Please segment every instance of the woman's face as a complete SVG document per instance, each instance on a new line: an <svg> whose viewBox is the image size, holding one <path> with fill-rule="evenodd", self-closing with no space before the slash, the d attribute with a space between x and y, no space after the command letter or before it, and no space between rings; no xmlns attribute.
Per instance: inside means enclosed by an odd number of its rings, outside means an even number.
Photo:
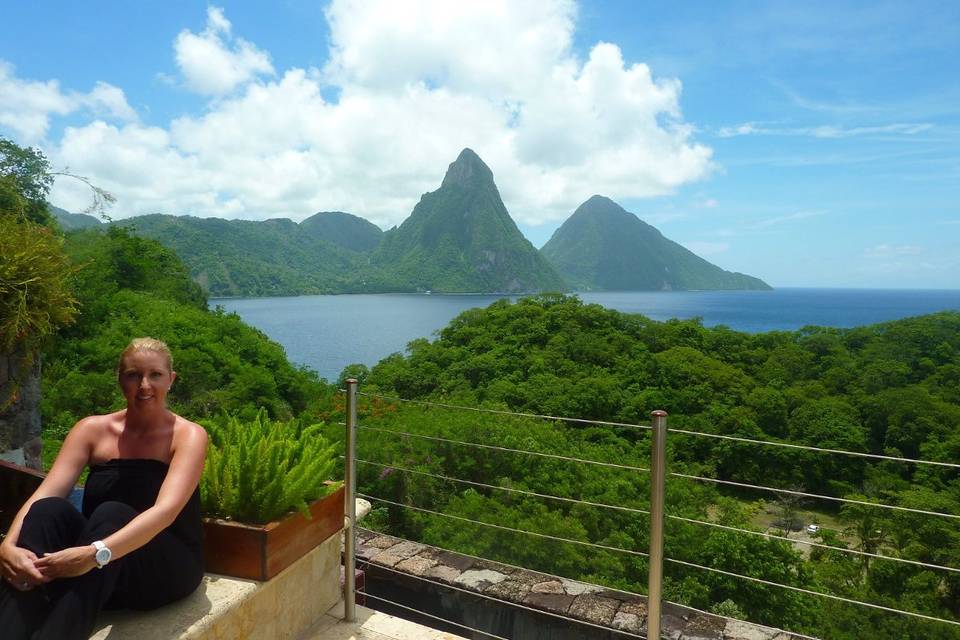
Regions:
<svg viewBox="0 0 960 640"><path fill-rule="evenodd" d="M165 407L165 398L176 376L167 366L167 361L164 355L155 351L139 350L133 352L126 356L119 374L119 383L129 408L145 409L156 406Z"/></svg>

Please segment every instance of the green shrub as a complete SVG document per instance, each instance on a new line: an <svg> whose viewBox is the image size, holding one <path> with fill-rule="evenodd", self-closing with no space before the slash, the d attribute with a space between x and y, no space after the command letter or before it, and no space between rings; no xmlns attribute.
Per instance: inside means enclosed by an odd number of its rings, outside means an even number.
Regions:
<svg viewBox="0 0 960 640"><path fill-rule="evenodd" d="M275 520L296 508L309 518L308 503L334 492L340 484L325 484L334 468L336 445L330 443L322 433L325 424L303 425L299 420L273 421L267 418L265 410L261 410L252 421L243 422L234 415L219 421L204 422L211 439L200 486L203 511L208 515L252 523L265 523Z"/></svg>
<svg viewBox="0 0 960 640"><path fill-rule="evenodd" d="M62 248L62 239L55 235L51 229L0 211L0 350L10 351L18 344L26 344L28 351L32 351L47 337L54 333L58 327L72 323L77 310L77 303L70 291L69 282L74 272Z"/></svg>

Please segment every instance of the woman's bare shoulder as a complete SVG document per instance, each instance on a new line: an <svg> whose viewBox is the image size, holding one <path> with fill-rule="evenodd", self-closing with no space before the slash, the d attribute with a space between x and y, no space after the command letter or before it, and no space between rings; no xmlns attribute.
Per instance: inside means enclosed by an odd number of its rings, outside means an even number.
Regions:
<svg viewBox="0 0 960 640"><path fill-rule="evenodd" d="M208 439L206 430L200 425L175 414L174 435L174 440L177 445L185 444L187 446L201 446L205 448Z"/></svg>
<svg viewBox="0 0 960 640"><path fill-rule="evenodd" d="M85 417L80 420L72 427L71 432L80 435L87 435L98 436L105 432L115 428L123 423L123 416L125 412L122 410L113 413L98 415L93 415Z"/></svg>

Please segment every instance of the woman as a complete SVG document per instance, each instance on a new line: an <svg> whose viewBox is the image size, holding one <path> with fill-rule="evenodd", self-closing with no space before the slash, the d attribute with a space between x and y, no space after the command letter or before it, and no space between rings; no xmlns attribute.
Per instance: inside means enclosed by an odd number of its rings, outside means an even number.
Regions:
<svg viewBox="0 0 960 640"><path fill-rule="evenodd" d="M71 429L48 475L16 516L0 549L0 631L5 640L89 638L100 608L151 609L187 596L199 585L203 572L198 483L203 469L207 440L203 428L167 410L165 399L176 377L168 347L157 339L134 339L121 354L117 370L118 380L127 405L123 411L84 418ZM82 515L65 499L85 467L91 467L85 486Z"/></svg>

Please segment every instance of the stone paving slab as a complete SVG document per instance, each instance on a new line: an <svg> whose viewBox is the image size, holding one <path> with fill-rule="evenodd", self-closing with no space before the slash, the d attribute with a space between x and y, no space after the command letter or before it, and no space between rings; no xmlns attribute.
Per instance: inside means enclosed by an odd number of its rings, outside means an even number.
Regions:
<svg viewBox="0 0 960 640"><path fill-rule="evenodd" d="M302 635L296 640L467 640L461 636L427 627L393 616L357 605L357 621L352 623L343 621L343 605L342 601L332 609L311 629Z"/></svg>

